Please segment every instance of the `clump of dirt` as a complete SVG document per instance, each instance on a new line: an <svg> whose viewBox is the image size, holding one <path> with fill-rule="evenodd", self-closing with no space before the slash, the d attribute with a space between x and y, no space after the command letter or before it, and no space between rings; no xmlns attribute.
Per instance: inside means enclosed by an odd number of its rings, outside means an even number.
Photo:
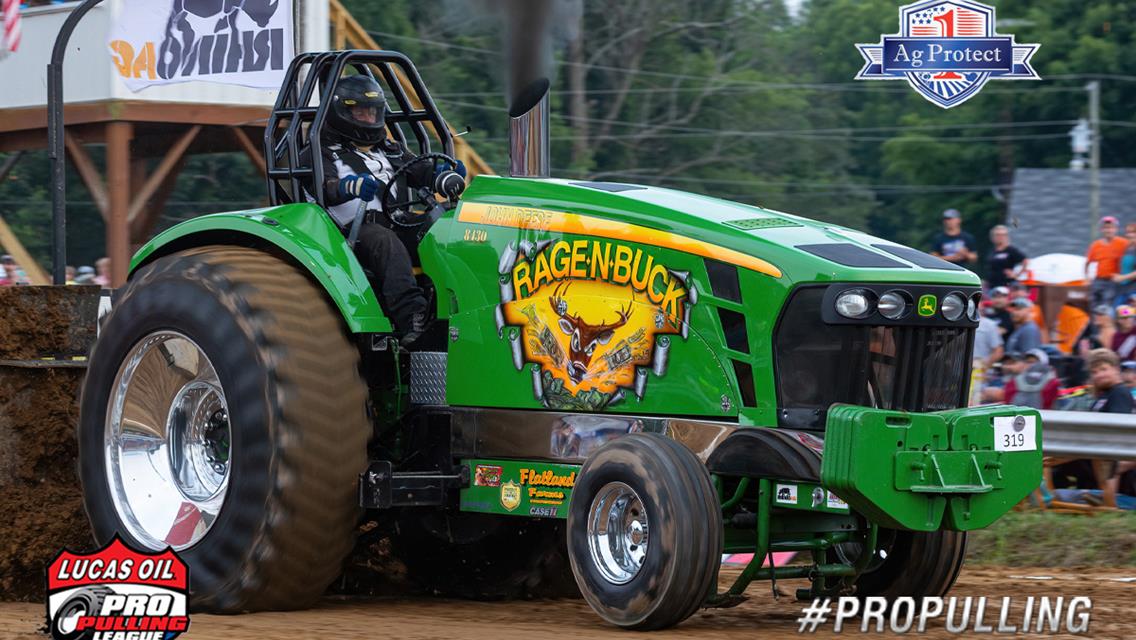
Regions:
<svg viewBox="0 0 1136 640"><path fill-rule="evenodd" d="M76 467L77 447L75 436L78 417L78 394L83 372L79 369L36 369L0 367L0 450L0 539L0 599L33 601L43 599L45 567L61 549L88 550L93 546L89 526L83 508Z"/></svg>

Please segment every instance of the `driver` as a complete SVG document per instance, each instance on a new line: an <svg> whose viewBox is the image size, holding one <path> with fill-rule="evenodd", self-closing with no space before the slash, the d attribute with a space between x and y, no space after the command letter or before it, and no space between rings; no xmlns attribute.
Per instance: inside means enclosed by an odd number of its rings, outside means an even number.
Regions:
<svg viewBox="0 0 1136 640"><path fill-rule="evenodd" d="M338 79L322 135L325 173L323 188L328 212L342 228L348 228L355 216L360 200L367 203L367 212L381 212L381 205L377 196L383 193L395 170L416 158L402 143L387 137L385 124L386 102L382 88L375 79L366 75L354 75ZM413 342L426 328L428 313L426 298L415 280L409 251L393 230L383 224L385 217L370 213L361 226L355 251L360 262L378 281L379 299L385 312L392 319L404 345ZM393 189L392 199L397 202L406 201L407 188L433 187L437 175L452 168L444 165L435 170L430 163L423 162L412 167ZM466 171L460 160L455 171L464 178Z"/></svg>

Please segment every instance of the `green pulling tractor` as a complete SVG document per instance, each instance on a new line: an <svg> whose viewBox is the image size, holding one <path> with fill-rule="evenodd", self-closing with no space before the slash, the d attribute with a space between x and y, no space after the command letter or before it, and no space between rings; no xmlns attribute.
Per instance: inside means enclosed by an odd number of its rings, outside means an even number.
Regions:
<svg viewBox="0 0 1136 640"><path fill-rule="evenodd" d="M394 98L386 120L391 137L418 143L422 163L453 159L450 133L410 60L393 52L351 51L301 55L292 63L265 132L271 207L198 217L167 230L139 250L93 350L81 404L80 467L87 510L99 543L118 535L140 549L176 549L189 565L193 606L222 613L311 606L340 572L366 509L414 580L441 594L493 598L581 594L600 616L621 628L660 629L678 624L700 608L737 604L752 580L809 577L799 597L845 594L893 596L944 595L961 571L967 531L989 525L1035 488L1041 473L1041 424L1036 410L1007 406L966 408L980 284L976 275L935 257L856 231L765 209L662 188L547 178L547 81L530 86L513 104L512 177L477 176L458 198L418 190L410 202L382 204L391 219L427 222L404 234L432 302L430 328L407 349L395 338L367 273L353 255L350 228L339 227L303 185L324 180L320 132L334 83L346 73L372 74ZM755 554L731 588L718 592L722 553ZM763 566L774 551L797 551L804 564Z"/></svg>

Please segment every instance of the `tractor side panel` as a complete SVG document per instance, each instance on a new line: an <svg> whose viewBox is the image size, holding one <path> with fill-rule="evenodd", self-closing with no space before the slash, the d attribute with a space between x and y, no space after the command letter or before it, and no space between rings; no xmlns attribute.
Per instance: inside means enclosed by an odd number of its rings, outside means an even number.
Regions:
<svg viewBox="0 0 1136 640"><path fill-rule="evenodd" d="M162 256L194 247L215 244L274 247L289 255L315 279L338 308L349 330L355 333L390 333L392 325L381 309L366 275L339 230L322 209L315 205L301 203L263 209L223 213L198 217L175 226L156 236L136 253L131 264L131 272Z"/></svg>
<svg viewBox="0 0 1136 640"><path fill-rule="evenodd" d="M772 375L747 363L751 352L761 363L769 360L757 352L764 327L758 322L746 336L735 335L730 341L738 353L726 348L726 331L740 332L735 317L719 313L719 300L744 321L744 306L715 296L704 258L674 247L659 246L634 232L593 234L587 227L572 232L552 230L540 223L541 216L558 214L547 210L464 201L454 217L440 223L430 234L438 241L439 266L432 273L445 273L451 332L447 387L447 403L459 406L541 408L570 411L734 417L763 405L771 423L775 423L771 398L756 398L754 377ZM735 366L733 355L747 359L746 366Z"/></svg>

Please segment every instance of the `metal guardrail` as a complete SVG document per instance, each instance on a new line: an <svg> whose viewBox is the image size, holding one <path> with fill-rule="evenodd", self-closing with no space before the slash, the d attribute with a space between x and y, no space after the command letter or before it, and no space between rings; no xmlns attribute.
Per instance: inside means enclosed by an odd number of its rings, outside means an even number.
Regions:
<svg viewBox="0 0 1136 640"><path fill-rule="evenodd" d="M1041 410L1043 438L1043 453L1054 456L1119 460L1136 460L1136 414L1122 414L1068 411Z"/></svg>

